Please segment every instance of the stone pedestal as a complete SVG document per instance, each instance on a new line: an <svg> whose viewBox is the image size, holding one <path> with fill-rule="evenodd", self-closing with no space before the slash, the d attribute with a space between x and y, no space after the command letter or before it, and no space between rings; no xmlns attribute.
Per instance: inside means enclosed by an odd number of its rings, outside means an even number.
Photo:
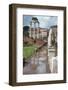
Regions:
<svg viewBox="0 0 68 90"><path fill-rule="evenodd" d="M54 47L49 47L48 50L48 54L49 58L51 58L55 56L56 56L56 48Z"/></svg>
<svg viewBox="0 0 68 90"><path fill-rule="evenodd" d="M56 48L54 47L49 47L48 50L48 60L50 68L50 71L53 72L54 72L53 68L54 66L54 61L56 57ZM55 71L55 72L56 72L57 71Z"/></svg>

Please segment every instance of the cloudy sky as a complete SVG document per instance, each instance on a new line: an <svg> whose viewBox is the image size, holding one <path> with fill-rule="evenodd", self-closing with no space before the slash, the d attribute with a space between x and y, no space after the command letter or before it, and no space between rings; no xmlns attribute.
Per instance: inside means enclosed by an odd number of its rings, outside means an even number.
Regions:
<svg viewBox="0 0 68 90"><path fill-rule="evenodd" d="M35 16L25 15L24 14L23 19L24 26L30 26L30 22L32 19L32 17L36 17L40 23L40 27L43 28L49 28L50 26L57 25L57 20L58 20L57 16L39 16L41 15Z"/></svg>

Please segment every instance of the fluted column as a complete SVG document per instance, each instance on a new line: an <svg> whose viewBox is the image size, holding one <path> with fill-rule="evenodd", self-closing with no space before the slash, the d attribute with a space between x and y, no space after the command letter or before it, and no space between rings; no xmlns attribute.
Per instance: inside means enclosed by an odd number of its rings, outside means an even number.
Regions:
<svg viewBox="0 0 68 90"><path fill-rule="evenodd" d="M32 22L30 22L30 27L29 36L32 37Z"/></svg>
<svg viewBox="0 0 68 90"><path fill-rule="evenodd" d="M36 29L35 31L36 25L35 21L34 24L33 36L34 40L36 35L35 36L36 32Z"/></svg>
<svg viewBox="0 0 68 90"><path fill-rule="evenodd" d="M37 38L39 38L39 22L37 22Z"/></svg>

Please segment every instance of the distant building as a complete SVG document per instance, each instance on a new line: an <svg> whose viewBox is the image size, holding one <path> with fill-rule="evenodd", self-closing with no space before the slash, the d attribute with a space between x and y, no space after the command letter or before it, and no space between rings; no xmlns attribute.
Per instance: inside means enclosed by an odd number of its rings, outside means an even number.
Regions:
<svg viewBox="0 0 68 90"><path fill-rule="evenodd" d="M48 29L46 28L40 28L40 38L44 40L47 40L48 36Z"/></svg>

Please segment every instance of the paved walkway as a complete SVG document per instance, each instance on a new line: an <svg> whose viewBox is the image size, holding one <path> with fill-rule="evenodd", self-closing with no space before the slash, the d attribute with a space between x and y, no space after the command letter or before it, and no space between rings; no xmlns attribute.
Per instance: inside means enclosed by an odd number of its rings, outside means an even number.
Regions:
<svg viewBox="0 0 68 90"><path fill-rule="evenodd" d="M29 61L24 67L23 69L23 73L24 75L27 74L41 74L50 73L50 71L47 57L47 49L48 48L44 47L34 55L32 57Z"/></svg>

